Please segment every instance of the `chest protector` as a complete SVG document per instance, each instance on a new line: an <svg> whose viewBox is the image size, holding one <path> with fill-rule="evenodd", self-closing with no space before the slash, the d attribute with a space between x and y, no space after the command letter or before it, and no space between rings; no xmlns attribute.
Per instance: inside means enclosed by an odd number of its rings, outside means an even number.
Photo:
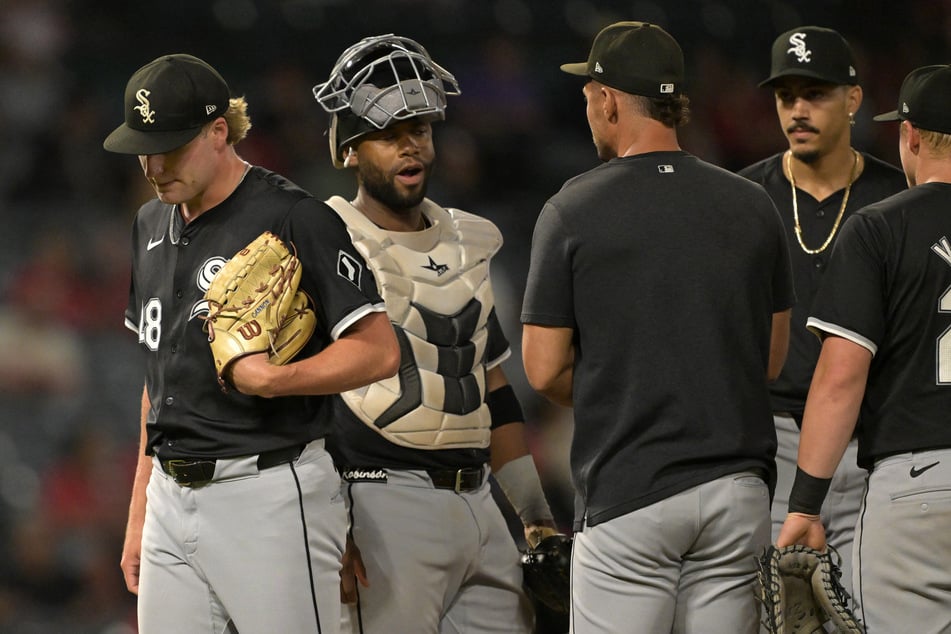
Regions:
<svg viewBox="0 0 951 634"><path fill-rule="evenodd" d="M491 418L485 401L486 389L485 353L488 336L487 320L495 304L489 277L489 260L501 247L502 237L494 223L460 210L445 210L426 198L421 208L432 226L421 232L391 232L378 227L345 200L337 195L326 202L345 220L352 241L372 269L402 350L400 369L394 377L342 394L344 401L362 421L396 445L420 449L483 448L489 444Z"/></svg>

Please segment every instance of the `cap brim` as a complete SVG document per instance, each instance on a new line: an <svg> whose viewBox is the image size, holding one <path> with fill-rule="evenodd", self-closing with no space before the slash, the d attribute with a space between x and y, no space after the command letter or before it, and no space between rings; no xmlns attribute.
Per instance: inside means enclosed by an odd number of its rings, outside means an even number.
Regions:
<svg viewBox="0 0 951 634"><path fill-rule="evenodd" d="M841 85L838 80L834 80L816 73L810 71L799 69L790 69L775 74L758 84L759 87L765 87L770 86L776 81L785 77L803 77L817 80L828 84L837 85Z"/></svg>
<svg viewBox="0 0 951 634"><path fill-rule="evenodd" d="M880 114L873 117L873 120L878 122L897 121L901 120L897 110L889 112Z"/></svg>
<svg viewBox="0 0 951 634"><path fill-rule="evenodd" d="M201 126L185 130L144 132L130 128L126 124L122 124L109 135L103 143L104 149L115 153L137 155L147 155L167 153L184 145L196 137L203 127Z"/></svg>
<svg viewBox="0 0 951 634"><path fill-rule="evenodd" d="M578 63L567 63L560 66L561 70L569 74L580 76L588 76L588 66L587 62L580 62Z"/></svg>

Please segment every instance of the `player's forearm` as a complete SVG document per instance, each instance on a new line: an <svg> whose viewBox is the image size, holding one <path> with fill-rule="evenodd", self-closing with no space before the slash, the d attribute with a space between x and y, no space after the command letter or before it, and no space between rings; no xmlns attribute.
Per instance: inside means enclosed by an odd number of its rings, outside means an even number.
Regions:
<svg viewBox="0 0 951 634"><path fill-rule="evenodd" d="M146 424L151 405L145 388L143 390L141 402L140 435L138 458L133 483L129 511L127 531L137 531L141 535L141 529L144 522L146 507L146 492L152 469L152 457L146 454L148 439Z"/></svg>
<svg viewBox="0 0 951 634"><path fill-rule="evenodd" d="M266 366L259 364L254 377L247 377L237 385L242 392L268 397L299 395L319 395L334 394L350 390L393 376L399 368L400 356L399 345L392 327L385 313L379 312L368 315L352 326L336 341L316 355L284 366Z"/></svg>
<svg viewBox="0 0 951 634"><path fill-rule="evenodd" d="M869 351L849 341L836 337L828 337L823 345L805 407L797 465L804 471L815 478L830 478L838 465L853 434L864 394L871 356Z"/></svg>

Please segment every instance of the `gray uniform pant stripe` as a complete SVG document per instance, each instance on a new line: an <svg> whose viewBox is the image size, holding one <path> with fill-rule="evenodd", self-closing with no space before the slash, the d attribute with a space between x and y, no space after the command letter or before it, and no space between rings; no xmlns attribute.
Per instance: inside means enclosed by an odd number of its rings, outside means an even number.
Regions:
<svg viewBox="0 0 951 634"><path fill-rule="evenodd" d="M853 561L853 580L859 616L866 625L868 634L889 634L905 632L919 634L948 634L951 630L951 449L897 454L876 462L868 480L868 487L856 533L856 545Z"/></svg>

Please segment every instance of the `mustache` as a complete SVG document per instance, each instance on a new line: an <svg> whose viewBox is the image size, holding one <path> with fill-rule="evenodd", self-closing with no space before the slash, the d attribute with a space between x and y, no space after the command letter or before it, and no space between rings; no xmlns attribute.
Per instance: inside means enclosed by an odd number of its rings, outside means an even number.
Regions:
<svg viewBox="0 0 951 634"><path fill-rule="evenodd" d="M814 133L819 133L818 129L805 123L800 122L793 125L787 128L787 133L793 133L798 131L802 131Z"/></svg>

